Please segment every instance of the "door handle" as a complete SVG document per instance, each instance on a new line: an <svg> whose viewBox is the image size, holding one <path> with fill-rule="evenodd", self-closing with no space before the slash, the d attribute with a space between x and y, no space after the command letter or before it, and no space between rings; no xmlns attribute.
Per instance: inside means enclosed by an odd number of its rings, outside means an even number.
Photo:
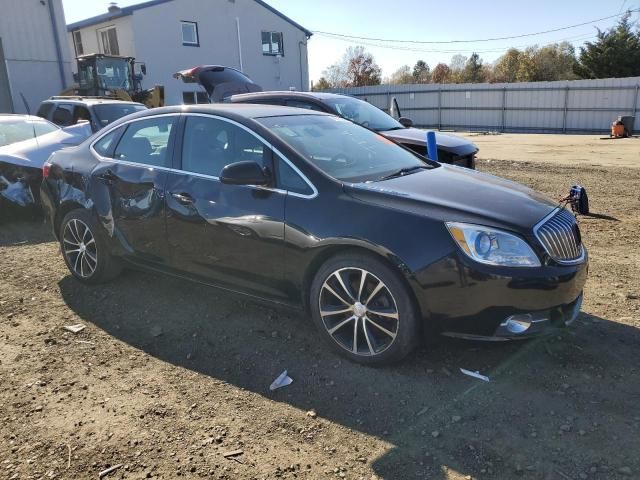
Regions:
<svg viewBox="0 0 640 480"><path fill-rule="evenodd" d="M193 199L190 195L186 193L182 193L172 192L171 195L173 198L177 200L179 204L185 205L189 205L194 203Z"/></svg>
<svg viewBox="0 0 640 480"><path fill-rule="evenodd" d="M115 182L118 178L110 169L107 169L106 171L99 175L98 174L98 178L105 181L106 183L111 184Z"/></svg>

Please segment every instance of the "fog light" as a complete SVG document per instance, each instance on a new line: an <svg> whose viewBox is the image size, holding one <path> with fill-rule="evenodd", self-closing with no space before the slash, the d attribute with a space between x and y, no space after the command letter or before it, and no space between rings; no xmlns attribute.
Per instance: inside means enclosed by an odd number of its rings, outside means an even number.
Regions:
<svg viewBox="0 0 640 480"><path fill-rule="evenodd" d="M531 314L523 314L519 315L514 315L510 317L504 322L500 325L506 328L509 333L516 334L520 334L526 332L531 326L533 322L533 318Z"/></svg>

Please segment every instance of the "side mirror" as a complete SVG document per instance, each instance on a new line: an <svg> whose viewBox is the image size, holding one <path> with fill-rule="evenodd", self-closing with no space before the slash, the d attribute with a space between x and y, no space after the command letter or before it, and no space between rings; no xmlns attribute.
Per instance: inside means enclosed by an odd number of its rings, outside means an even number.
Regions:
<svg viewBox="0 0 640 480"><path fill-rule="evenodd" d="M142 75L146 75L147 73L147 69L146 64L142 63L140 69L141 67L141 71Z"/></svg>
<svg viewBox="0 0 640 480"><path fill-rule="evenodd" d="M270 179L263 169L258 163L249 161L243 161L227 165L222 171L220 177L220 181L225 184L236 185L266 185L269 183Z"/></svg>
<svg viewBox="0 0 640 480"><path fill-rule="evenodd" d="M413 121L410 119L406 117L400 117L398 121L402 125L406 128L409 128L413 126Z"/></svg>

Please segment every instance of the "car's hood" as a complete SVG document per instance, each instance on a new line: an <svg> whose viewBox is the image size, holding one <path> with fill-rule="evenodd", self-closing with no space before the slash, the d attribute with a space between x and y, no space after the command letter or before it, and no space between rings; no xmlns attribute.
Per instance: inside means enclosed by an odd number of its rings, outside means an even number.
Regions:
<svg viewBox="0 0 640 480"><path fill-rule="evenodd" d="M442 166L429 170L424 170L401 177L379 182L344 185L347 193L362 201L427 215L438 220L466 222L530 232L532 227L557 207L556 203L527 187L495 176L464 168L447 165Z"/></svg>
<svg viewBox="0 0 640 480"><path fill-rule="evenodd" d="M476 153L478 149L475 144L462 137L436 132L436 142L439 148L457 155L467 155ZM412 128L406 128L402 129L385 131L380 132L380 133L400 143L408 143L422 145L426 145L426 136L427 130Z"/></svg>

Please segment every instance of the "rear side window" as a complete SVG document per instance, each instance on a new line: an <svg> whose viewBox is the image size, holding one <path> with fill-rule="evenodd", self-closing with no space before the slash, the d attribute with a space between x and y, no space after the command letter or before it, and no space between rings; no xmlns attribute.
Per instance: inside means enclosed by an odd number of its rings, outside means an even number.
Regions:
<svg viewBox="0 0 640 480"><path fill-rule="evenodd" d="M115 144L124 127L121 127L116 129L104 136L94 144L94 150L100 155L104 157L112 157L113 152Z"/></svg>
<svg viewBox="0 0 640 480"><path fill-rule="evenodd" d="M42 103L39 108L36 115L42 118L48 119L54 105L51 103Z"/></svg>
<svg viewBox="0 0 640 480"><path fill-rule="evenodd" d="M169 167L171 163L171 156L168 150L169 144L174 125L174 117L158 117L145 120L137 121L130 124L121 139L115 151L114 158L120 160L158 167Z"/></svg>

